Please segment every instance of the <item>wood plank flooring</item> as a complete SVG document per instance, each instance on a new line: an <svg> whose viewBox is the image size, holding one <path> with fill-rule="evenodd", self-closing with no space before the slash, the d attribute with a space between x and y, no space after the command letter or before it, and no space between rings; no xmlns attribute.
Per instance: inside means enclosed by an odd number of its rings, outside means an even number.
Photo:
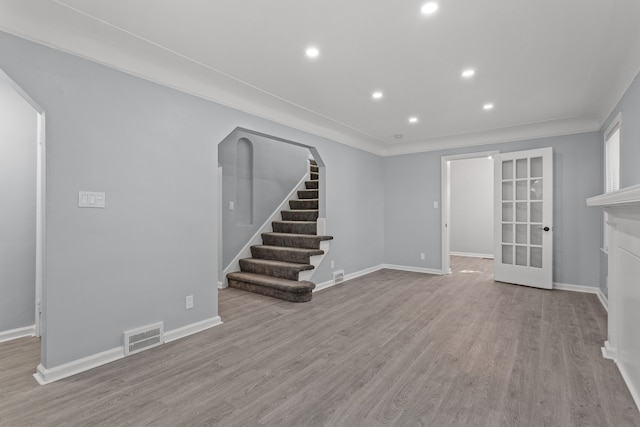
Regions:
<svg viewBox="0 0 640 427"><path fill-rule="evenodd" d="M640 415L613 361L603 359L600 350L606 336L606 314L595 295L541 290L493 282L490 260L453 257L454 274L440 277L416 273L383 270L315 294L311 303L293 304L234 289L220 290L220 312L224 325L46 386L38 386L32 376L39 359L39 344L37 339L22 339L0 344L0 426L12 426L324 426L640 426Z"/></svg>

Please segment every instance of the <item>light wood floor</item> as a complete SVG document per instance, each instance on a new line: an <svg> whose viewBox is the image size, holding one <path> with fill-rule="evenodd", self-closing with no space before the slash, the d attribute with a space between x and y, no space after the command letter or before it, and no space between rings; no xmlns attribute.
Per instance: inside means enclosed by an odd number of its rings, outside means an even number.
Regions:
<svg viewBox="0 0 640 427"><path fill-rule="evenodd" d="M595 295L558 291L546 291L492 282L491 261L456 257L452 262L454 275L442 277L397 271L383 270L315 294L311 303L292 304L233 289L220 291L220 311L224 325L46 386L37 386L31 375L39 359L39 345L36 339L23 339L0 344L0 426L111 426L132 425L177 426L385 426L640 426L640 415L614 363L602 358L600 348L606 336L606 315Z"/></svg>

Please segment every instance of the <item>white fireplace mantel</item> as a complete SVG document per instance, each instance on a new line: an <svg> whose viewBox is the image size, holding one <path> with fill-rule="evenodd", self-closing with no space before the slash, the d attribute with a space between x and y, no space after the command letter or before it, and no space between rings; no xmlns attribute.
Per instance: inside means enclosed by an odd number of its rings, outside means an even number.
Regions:
<svg viewBox="0 0 640 427"><path fill-rule="evenodd" d="M603 355L615 361L638 407L640 408L640 184L587 199L587 206L602 207L608 214L607 224L609 237L608 252L608 339L604 344Z"/></svg>

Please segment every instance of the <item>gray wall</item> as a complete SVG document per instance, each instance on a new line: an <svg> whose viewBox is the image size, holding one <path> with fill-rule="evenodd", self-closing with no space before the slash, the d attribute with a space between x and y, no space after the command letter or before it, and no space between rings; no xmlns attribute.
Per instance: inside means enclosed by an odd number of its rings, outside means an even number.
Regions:
<svg viewBox="0 0 640 427"><path fill-rule="evenodd" d="M601 129L600 136L601 149L604 154L604 133L620 111L622 114L622 124L620 132L620 188L622 188L640 184L640 139L640 75L637 75L630 87L627 90ZM602 267L602 271L600 281L600 287L604 294L608 295L607 283L606 279L607 275L607 257L602 253L600 263ZM601 187L598 194L604 192L604 178L601 174ZM600 230L601 235L603 225L601 223ZM597 209L600 213L602 217L601 209Z"/></svg>
<svg viewBox="0 0 640 427"><path fill-rule="evenodd" d="M0 211L0 332L34 324L36 227L36 165L37 113L23 98L16 93L5 78L0 75L0 203L2 207Z"/></svg>
<svg viewBox="0 0 640 427"><path fill-rule="evenodd" d="M440 157L445 155L496 150L506 152L551 146L554 150L554 257L553 280L560 283L598 287L599 281L599 250L601 243L601 215L597 210L586 207L585 199L601 192L603 167L601 140L598 131L573 135L529 140L399 156L385 158L385 263L441 270L441 248L440 209L433 209L433 201L440 201ZM427 260L420 261L419 252L426 252Z"/></svg>
<svg viewBox="0 0 640 427"><path fill-rule="evenodd" d="M309 149L237 130L218 145L218 160L223 169L223 268L226 267L293 189L308 170ZM238 214L245 208L242 204L236 186L238 176L236 165L237 142L243 138L249 140L253 147L253 184L252 225L238 219ZM234 200L235 210L230 210L228 204Z"/></svg>
<svg viewBox="0 0 640 427"><path fill-rule="evenodd" d="M217 315L218 219L217 145L238 126L313 146L325 162L327 231L335 237L328 258L348 274L383 263L383 158L161 86L0 32L0 67L12 78L45 110L47 118L47 264L43 296L45 329L43 338L42 364L49 368L121 345L121 331L163 320L168 331ZM106 191L106 209L77 209L77 190ZM322 264L313 279L317 282L331 280L329 262ZM186 294L195 296L195 309L184 310Z"/></svg>
<svg viewBox="0 0 640 427"><path fill-rule="evenodd" d="M454 252L487 255L492 255L494 251L493 244L494 212L493 199L493 160L483 158L464 159L451 161L450 172L450 251Z"/></svg>

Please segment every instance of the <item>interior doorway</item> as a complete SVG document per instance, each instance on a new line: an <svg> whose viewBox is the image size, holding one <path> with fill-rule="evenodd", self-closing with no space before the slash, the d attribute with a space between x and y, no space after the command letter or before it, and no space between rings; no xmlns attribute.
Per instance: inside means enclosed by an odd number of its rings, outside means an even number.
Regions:
<svg viewBox="0 0 640 427"><path fill-rule="evenodd" d="M498 151L481 152L447 156L443 156L441 160L441 189L442 217L441 232L442 251L441 255L442 263L442 272L448 275L451 271L451 255L458 256L481 258L493 258L493 235L494 201L493 180L494 158Z"/></svg>
<svg viewBox="0 0 640 427"><path fill-rule="evenodd" d="M3 200L2 223L4 227L1 251L3 267L0 289L0 299L10 305L1 309L4 315L0 317L0 342L27 336L40 337L43 333L42 308L44 277L45 218L43 214L45 199L45 116L42 108L4 72L0 69L0 146L2 161L0 165L3 184L0 188Z"/></svg>

